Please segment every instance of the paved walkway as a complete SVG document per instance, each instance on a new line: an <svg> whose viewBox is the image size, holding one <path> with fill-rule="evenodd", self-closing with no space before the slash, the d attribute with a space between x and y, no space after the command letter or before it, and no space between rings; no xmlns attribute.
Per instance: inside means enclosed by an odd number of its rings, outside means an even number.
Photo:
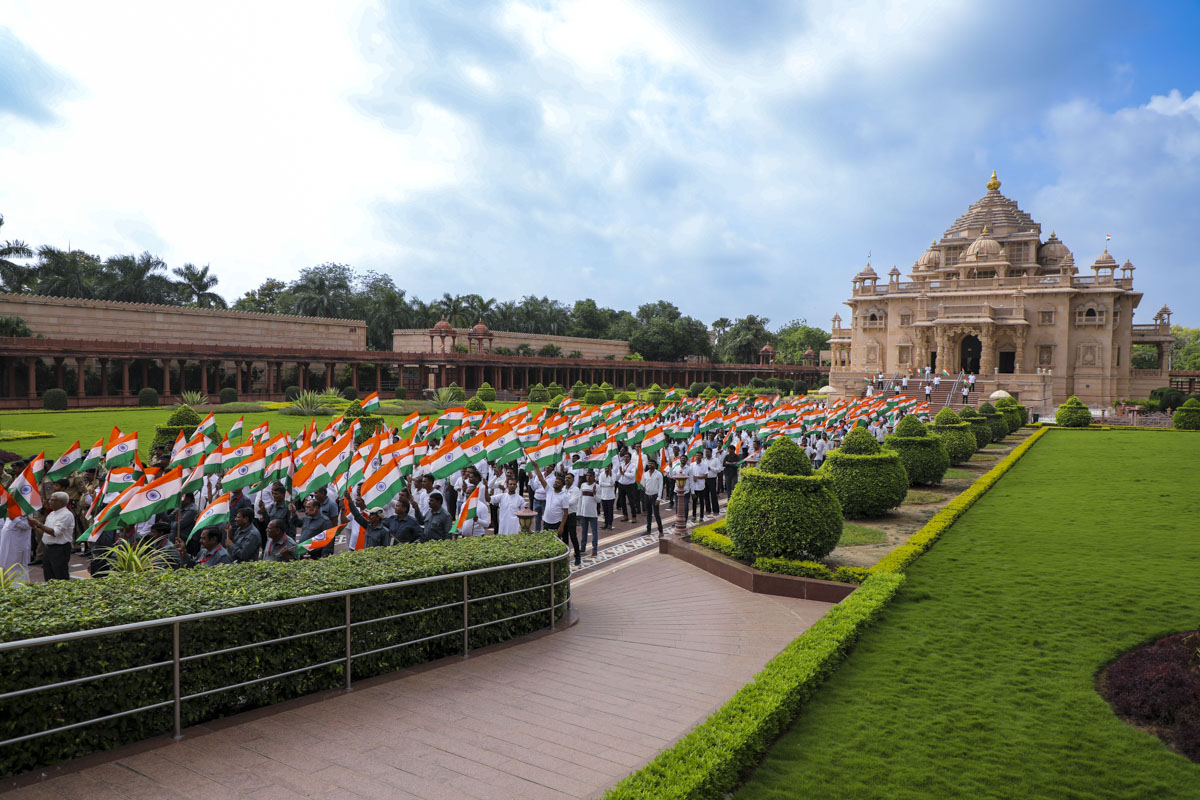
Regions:
<svg viewBox="0 0 1200 800"><path fill-rule="evenodd" d="M566 631L423 671L406 672L324 700L242 715L190 733L181 742L170 742L13 791L9 798L144 799L404 798L491 799L589 798L596 796L703 720L791 640L826 612L828 604L748 593L678 560L655 554L608 574L597 575L573 589L580 622Z"/></svg>

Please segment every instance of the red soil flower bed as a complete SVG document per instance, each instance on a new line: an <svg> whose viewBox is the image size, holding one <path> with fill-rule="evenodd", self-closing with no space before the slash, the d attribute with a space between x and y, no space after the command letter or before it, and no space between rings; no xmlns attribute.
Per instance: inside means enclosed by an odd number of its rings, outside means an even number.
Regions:
<svg viewBox="0 0 1200 800"><path fill-rule="evenodd" d="M1200 763L1200 630L1168 636L1152 644L1125 654L1110 665L1099 677L1098 688L1117 714L1127 721L1156 735L1176 751Z"/></svg>

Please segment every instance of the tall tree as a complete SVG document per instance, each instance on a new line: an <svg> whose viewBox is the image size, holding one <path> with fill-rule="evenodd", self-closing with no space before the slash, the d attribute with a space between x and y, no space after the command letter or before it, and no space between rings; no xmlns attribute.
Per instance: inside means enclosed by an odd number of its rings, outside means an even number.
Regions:
<svg viewBox="0 0 1200 800"><path fill-rule="evenodd" d="M828 332L816 327L808 326L805 319L792 321L775 332L776 359L782 363L791 364L801 364L805 351L811 348L817 357L826 346L830 336Z"/></svg>
<svg viewBox="0 0 1200 800"><path fill-rule="evenodd" d="M440 312L449 323L456 327L465 327L472 323L468 323L467 308L465 300L462 296L452 295L447 292L437 302Z"/></svg>
<svg viewBox="0 0 1200 800"><path fill-rule="evenodd" d="M93 299L95 296L95 282L100 275L101 265L99 257L77 250L68 252L46 245L38 249L38 263L35 268L37 293L50 296Z"/></svg>
<svg viewBox="0 0 1200 800"><path fill-rule="evenodd" d="M0 290L7 292L24 292L30 290L34 277L33 270L27 266L18 264L11 260L15 258L24 259L32 258L34 254L32 249L21 240L7 240L0 244ZM4 217L0 214L0 229L4 224Z"/></svg>
<svg viewBox="0 0 1200 800"><path fill-rule="evenodd" d="M153 304L179 305L180 299L177 285L166 276L167 265L162 259L148 252L143 252L140 256L127 255L110 257L105 261L102 278L97 287L100 299Z"/></svg>
<svg viewBox="0 0 1200 800"><path fill-rule="evenodd" d="M713 322L711 326L716 335L714 359L722 359L726 358L725 337L732 323L728 318L722 317Z"/></svg>
<svg viewBox="0 0 1200 800"><path fill-rule="evenodd" d="M397 287L391 277L371 270L360 279L355 296L355 314L360 315L367 323L367 345L370 350L392 350L393 330L412 327L412 311L405 297L405 291Z"/></svg>
<svg viewBox="0 0 1200 800"><path fill-rule="evenodd" d="M209 264L200 269L191 263L186 263L181 267L173 269L174 274L180 279L178 283L178 292L186 304L202 308L215 308L222 309L227 308L227 304L223 297L212 290L216 287L218 280L217 276L211 273Z"/></svg>
<svg viewBox="0 0 1200 800"><path fill-rule="evenodd" d="M293 300L295 311L299 315L332 318L348 318L352 304L352 289L353 273L347 265L327 262L316 266L303 269L298 279L288 286Z"/></svg>
<svg viewBox="0 0 1200 800"><path fill-rule="evenodd" d="M728 331L726 348L729 360L735 363L757 363L761 347L772 342L773 338L767 328L768 318L748 315L735 321Z"/></svg>
<svg viewBox="0 0 1200 800"><path fill-rule="evenodd" d="M263 282L257 289L248 291L233 304L233 309L241 311L278 314L287 313L291 306L291 298L286 284L278 279L270 278Z"/></svg>

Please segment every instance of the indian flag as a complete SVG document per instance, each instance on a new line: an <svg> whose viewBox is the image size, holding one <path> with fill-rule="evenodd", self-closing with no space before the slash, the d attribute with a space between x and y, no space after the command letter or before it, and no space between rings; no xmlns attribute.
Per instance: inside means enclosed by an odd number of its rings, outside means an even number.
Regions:
<svg viewBox="0 0 1200 800"><path fill-rule="evenodd" d="M522 402L501 413L498 419L502 422L515 421L524 420L528 414L528 408L527 403Z"/></svg>
<svg viewBox="0 0 1200 800"><path fill-rule="evenodd" d="M234 438L242 435L244 427L244 417L239 417L239 419L232 425L227 433L227 438Z"/></svg>
<svg viewBox="0 0 1200 800"><path fill-rule="evenodd" d="M421 415L417 412L413 412L403 420L398 427L399 430L402 434L414 430L416 425L421 421Z"/></svg>
<svg viewBox="0 0 1200 800"><path fill-rule="evenodd" d="M375 391L365 397L361 402L361 406L364 411L374 411L380 409L380 400L378 392Z"/></svg>
<svg viewBox="0 0 1200 800"><path fill-rule="evenodd" d="M513 460L520 452L520 442L516 433L510 426L506 425L498 430L488 435L485 444L488 460L501 464Z"/></svg>
<svg viewBox="0 0 1200 800"><path fill-rule="evenodd" d="M108 443L106 457L106 466L110 469L114 467L128 466L132 463L137 452L138 446L138 435L136 431L130 434L123 434L118 428L114 427Z"/></svg>
<svg viewBox="0 0 1200 800"><path fill-rule="evenodd" d="M86 456L77 468L81 471L85 471L99 468L104 459L104 439L100 438L89 450Z"/></svg>
<svg viewBox="0 0 1200 800"><path fill-rule="evenodd" d="M391 459L388 463L370 475L360 488L360 493L367 508L382 507L392 501L395 497L406 485L401 466L396 459Z"/></svg>
<svg viewBox="0 0 1200 800"><path fill-rule="evenodd" d="M552 466L555 462L562 445L562 438L543 437L538 444L525 450L532 464L541 467Z"/></svg>
<svg viewBox="0 0 1200 800"><path fill-rule="evenodd" d="M696 435L688 442L686 452L687 456L691 457L698 454L703 454L704 448L704 442L702 436Z"/></svg>
<svg viewBox="0 0 1200 800"><path fill-rule="evenodd" d="M436 421L436 426L451 428L455 428L462 424L463 419L468 413L465 407L453 407L445 411Z"/></svg>
<svg viewBox="0 0 1200 800"><path fill-rule="evenodd" d="M283 448L272 456L268 456L269 460L263 476L264 483L280 482L286 485L294 470L292 455L288 448Z"/></svg>
<svg viewBox="0 0 1200 800"><path fill-rule="evenodd" d="M461 445L449 440L432 454L428 454L421 462L422 469L431 473L435 479L445 478L469 465L471 461Z"/></svg>
<svg viewBox="0 0 1200 800"><path fill-rule="evenodd" d="M182 468L176 467L161 477L147 484L137 491L124 503L120 516L121 524L135 524L147 521L156 514L169 510L177 505L183 484Z"/></svg>
<svg viewBox="0 0 1200 800"><path fill-rule="evenodd" d="M571 453L586 449L590 444L590 435L586 432L582 432L567 437L563 442L563 453Z"/></svg>
<svg viewBox="0 0 1200 800"><path fill-rule="evenodd" d="M225 492L213 500L198 516L193 527L193 534L207 527L218 527L230 521L230 492Z"/></svg>
<svg viewBox="0 0 1200 800"><path fill-rule="evenodd" d="M569 421L566 417L559 415L555 415L545 421L542 427L542 435L554 437L564 433L569 428Z"/></svg>
<svg viewBox="0 0 1200 800"><path fill-rule="evenodd" d="M667 434L662 426L651 428L645 435L642 441L641 446L642 452L648 455L651 455L661 450L668 442Z"/></svg>
<svg viewBox="0 0 1200 800"><path fill-rule="evenodd" d="M0 486L0 519L12 519L22 515L20 507L3 486Z"/></svg>
<svg viewBox="0 0 1200 800"><path fill-rule="evenodd" d="M12 481L8 490L12 498L20 508L23 515L34 514L44 505L39 488L40 482L35 473L33 462L30 462Z"/></svg>
<svg viewBox="0 0 1200 800"><path fill-rule="evenodd" d="M134 485L127 488L101 510L92 523L76 540L80 542L95 542L104 531L118 526L123 505L141 487Z"/></svg>
<svg viewBox="0 0 1200 800"><path fill-rule="evenodd" d="M70 448L52 464L46 475L48 480L53 481L66 477L77 470L79 465L83 462L83 452L77 440Z"/></svg>
<svg viewBox="0 0 1200 800"><path fill-rule="evenodd" d="M468 520L476 519L477 515L477 507L481 497L482 486L477 486L466 499L455 523L455 530L461 530Z"/></svg>
<svg viewBox="0 0 1200 800"><path fill-rule="evenodd" d="M257 441L269 437L270 433L269 423L265 421L250 432L250 438L251 438Z"/></svg>
<svg viewBox="0 0 1200 800"><path fill-rule="evenodd" d="M293 486L296 496L304 497L322 487L329 485L332 480L334 468L340 452L333 448L327 447L310 457L303 465L296 468L293 477Z"/></svg>
<svg viewBox="0 0 1200 800"><path fill-rule="evenodd" d="M249 490L261 484L266 466L266 459L263 447L258 447L253 450L249 456L237 463L225 473L222 479L222 488L228 490L238 489Z"/></svg>
<svg viewBox="0 0 1200 800"><path fill-rule="evenodd" d="M203 488L205 478L202 464L198 464L189 471L185 472L186 476L181 487L181 492L185 494L196 492Z"/></svg>
<svg viewBox="0 0 1200 800"><path fill-rule="evenodd" d="M212 413L209 413L196 429L195 433L200 433L213 440L217 440L219 438L215 419Z"/></svg>
<svg viewBox="0 0 1200 800"><path fill-rule="evenodd" d="M297 555L323 548L332 545L335 541L337 535L344 526L342 525L336 525L297 545Z"/></svg>
<svg viewBox="0 0 1200 800"><path fill-rule="evenodd" d="M666 392L664 396L664 399L669 402L680 400L681 394L678 389L673 387Z"/></svg>
<svg viewBox="0 0 1200 800"><path fill-rule="evenodd" d="M598 447L594 449L585 457L580 459L576 466L579 468L602 469L613 461L617 448L617 443L615 437L610 437Z"/></svg>
<svg viewBox="0 0 1200 800"><path fill-rule="evenodd" d="M518 427L517 432L518 443L523 447L535 444L540 440L541 436L538 425L531 423Z"/></svg>
<svg viewBox="0 0 1200 800"><path fill-rule="evenodd" d="M203 434L196 434L191 440L187 442L173 454L169 464L170 467L177 467L192 468L199 464L204 457L205 443L205 438Z"/></svg>

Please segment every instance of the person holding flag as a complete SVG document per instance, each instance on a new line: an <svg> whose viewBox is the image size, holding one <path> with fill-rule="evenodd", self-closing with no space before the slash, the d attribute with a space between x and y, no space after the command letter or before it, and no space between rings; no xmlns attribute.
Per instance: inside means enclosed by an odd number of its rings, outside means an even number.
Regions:
<svg viewBox="0 0 1200 800"><path fill-rule="evenodd" d="M269 562L289 562L295 560L297 543L287 533L284 523L277 519L272 519L267 523L266 532L266 542L263 550L262 561Z"/></svg>
<svg viewBox="0 0 1200 800"><path fill-rule="evenodd" d="M68 508L69 497L66 492L59 491L52 493L45 504L50 510L43 521L31 516L28 520L33 531L40 533L44 550L43 559L43 572L45 581L70 579L69 564L75 521L74 516Z"/></svg>
<svg viewBox="0 0 1200 800"><path fill-rule="evenodd" d="M524 496L518 492L518 480L511 472L505 480L505 491L499 495L496 503L498 524L497 532L501 535L509 535L519 533L520 529L519 520L515 513L527 507L527 503Z"/></svg>
<svg viewBox="0 0 1200 800"><path fill-rule="evenodd" d="M299 533L294 537L300 547L308 551L313 559L322 557L326 552L324 547L310 549L304 547L305 543L314 538L319 536L335 525L335 521L329 519L323 512L319 503L315 498L310 497L303 504L303 516L298 516L293 509L292 516L292 525L299 528Z"/></svg>
<svg viewBox="0 0 1200 800"><path fill-rule="evenodd" d="M663 486L663 477L654 458L650 458L646 463L642 478L643 506L646 518L647 536L652 533L651 527L652 519L657 522L659 537L663 537L664 533L659 506L659 499L661 495Z"/></svg>
<svg viewBox="0 0 1200 800"><path fill-rule="evenodd" d="M194 557L187 554L183 540L175 539L175 546L182 562L182 566L189 568L199 566L212 567L225 565L234 563L232 557L222 544L220 531L214 527L207 527L201 533L201 548L198 554Z"/></svg>

